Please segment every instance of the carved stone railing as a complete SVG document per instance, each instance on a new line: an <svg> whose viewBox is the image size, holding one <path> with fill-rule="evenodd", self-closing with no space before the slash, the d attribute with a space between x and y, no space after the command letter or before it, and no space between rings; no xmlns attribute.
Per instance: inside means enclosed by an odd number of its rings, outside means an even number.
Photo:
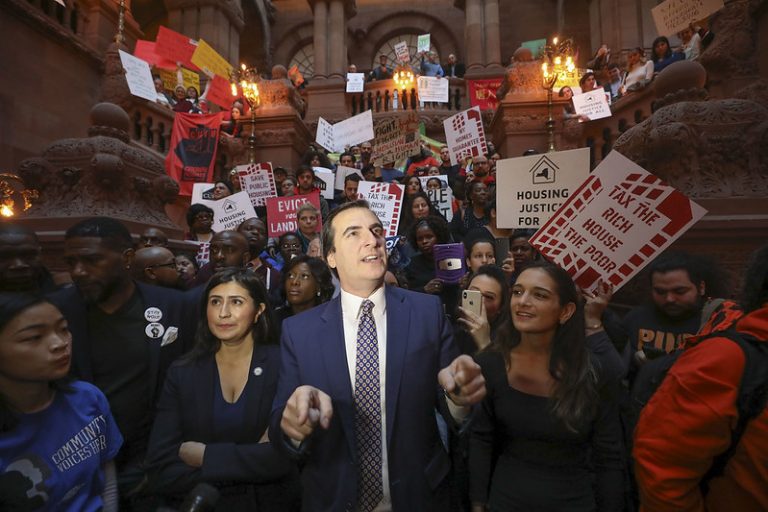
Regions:
<svg viewBox="0 0 768 512"><path fill-rule="evenodd" d="M457 78L449 78L449 103L425 103L421 106L415 82L410 88L398 88L392 80L380 80L366 83L362 93L345 93L345 101L348 115L352 116L371 109L374 113L414 110L433 111L437 113L447 111L457 111L468 108L466 85L465 80Z"/></svg>
<svg viewBox="0 0 768 512"><path fill-rule="evenodd" d="M63 28L75 34L79 34L82 31L83 25L82 19L83 15L83 10L76 0L66 0L64 6L54 1L48 0L29 0L28 3L32 6L40 10L40 12L55 22Z"/></svg>
<svg viewBox="0 0 768 512"><path fill-rule="evenodd" d="M131 140L165 155L169 146L175 113L169 108L134 97L127 111L131 120L130 135Z"/></svg>

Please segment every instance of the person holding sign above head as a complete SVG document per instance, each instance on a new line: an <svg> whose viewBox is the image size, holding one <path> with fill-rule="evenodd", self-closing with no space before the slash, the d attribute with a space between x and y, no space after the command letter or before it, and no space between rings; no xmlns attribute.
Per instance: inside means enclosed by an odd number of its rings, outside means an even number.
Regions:
<svg viewBox="0 0 768 512"><path fill-rule="evenodd" d="M284 321L281 343L282 357L278 389L272 412L270 440L304 463L302 477L304 511L358 510L431 511L446 510L448 504L442 484L448 474L450 461L439 435L435 409L454 427L485 394L479 367L467 356L457 356L449 325L437 298L384 285L387 257L382 224L364 201L346 204L332 213L323 229L325 259L340 279L340 297Z"/></svg>
<svg viewBox="0 0 768 512"><path fill-rule="evenodd" d="M623 511L623 466L621 430L618 411L619 377L606 367L590 346L610 344L600 322L611 292L604 286L598 294L586 293L583 300L566 271L550 263L538 263L521 272L511 290L510 317L499 327L491 345L476 356L487 382L488 392L473 426L469 449L470 491L473 511L520 510L585 511Z"/></svg>

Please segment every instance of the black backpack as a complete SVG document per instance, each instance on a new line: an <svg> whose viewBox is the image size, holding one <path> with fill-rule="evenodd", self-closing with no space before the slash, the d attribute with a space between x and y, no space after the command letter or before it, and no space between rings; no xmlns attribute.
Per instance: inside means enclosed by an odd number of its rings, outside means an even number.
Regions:
<svg viewBox="0 0 768 512"><path fill-rule="evenodd" d="M710 469L701 482L702 490L706 493L708 481L721 474L735 450L749 422L760 414L768 401L768 342L762 342L751 336L732 329L711 333L698 343L705 343L713 337L727 338L738 344L745 353L746 362L740 385L737 406L739 415L737 424L732 433L731 442L727 450L715 458ZM631 391L629 418L634 430L641 412L665 378L669 370L684 351L679 350L647 362L638 372Z"/></svg>

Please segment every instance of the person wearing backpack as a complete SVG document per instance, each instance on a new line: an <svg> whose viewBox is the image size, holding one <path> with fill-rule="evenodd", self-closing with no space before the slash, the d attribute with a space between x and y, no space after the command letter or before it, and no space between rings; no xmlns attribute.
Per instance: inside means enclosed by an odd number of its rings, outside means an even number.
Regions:
<svg viewBox="0 0 768 512"><path fill-rule="evenodd" d="M642 412L635 433L634 455L636 477L640 493L641 511L748 511L768 510L768 412L766 408L768 385L768 244L754 253L745 275L741 303L744 315L731 324L732 328L721 331L730 322L709 322L700 334L687 340L683 350Z"/></svg>

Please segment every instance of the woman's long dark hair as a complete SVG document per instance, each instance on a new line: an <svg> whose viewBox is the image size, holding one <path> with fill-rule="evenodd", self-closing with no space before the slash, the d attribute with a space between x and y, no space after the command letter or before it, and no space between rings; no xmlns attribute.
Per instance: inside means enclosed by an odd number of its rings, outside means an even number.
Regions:
<svg viewBox="0 0 768 512"><path fill-rule="evenodd" d="M584 313L581 298L570 276L559 267L546 261L531 263L523 272L538 269L546 273L555 283L560 305L564 306L569 303L576 304L576 311L564 324L558 325L554 338L549 363L549 372L556 383L551 400L552 410L556 418L562 421L569 430L579 431L585 428L594 416L598 403L596 374L591 363L586 342ZM500 327L496 337L487 350L496 350L502 353L508 367L510 364L510 351L521 342L521 334L515 329L510 315Z"/></svg>
<svg viewBox="0 0 768 512"><path fill-rule="evenodd" d="M0 295L0 331L6 327L9 323L26 310L40 304L53 304L41 295L22 293L16 293L2 292ZM0 392L0 432L8 432L14 429L19 421L18 412L13 410L7 403L5 398ZM57 391L70 392L71 388L68 384L72 379L68 377L50 382L50 386Z"/></svg>
<svg viewBox="0 0 768 512"><path fill-rule="evenodd" d="M405 233L407 229L415 220L413 215L412 208L413 202L418 198L423 198L427 203L429 211L429 215L433 215L443 217L442 215L433 204L425 191L422 190L411 196L405 196L401 210L401 217L399 226L401 234Z"/></svg>
<svg viewBox="0 0 768 512"><path fill-rule="evenodd" d="M301 255L288 261L282 269L282 289L281 291L283 300L287 301L285 289L287 289L288 275L295 267L303 263L307 264L315 280L320 295L315 297L315 305L319 305L328 301L332 298L335 290L332 279L332 275L330 270L326 263L321 259L305 255Z"/></svg>
<svg viewBox="0 0 768 512"><path fill-rule="evenodd" d="M652 45L651 50L652 61L655 63L663 59L669 58L672 54L672 50L667 37L663 36L659 36L654 40ZM661 42L665 42L667 46L667 50L663 56L659 57L656 53L656 45Z"/></svg>
<svg viewBox="0 0 768 512"><path fill-rule="evenodd" d="M209 295L214 288L224 283L235 282L247 290L255 305L264 304L265 308L252 329L253 340L255 345L277 344L279 342L274 314L269 302L267 291L258 276L250 270L236 269L229 269L214 274L210 279L202 296L200 309L202 313L197 328L195 339L195 345L189 353L183 357L183 362L193 362L214 354L219 350L221 343L212 333L208 324L207 311Z"/></svg>

